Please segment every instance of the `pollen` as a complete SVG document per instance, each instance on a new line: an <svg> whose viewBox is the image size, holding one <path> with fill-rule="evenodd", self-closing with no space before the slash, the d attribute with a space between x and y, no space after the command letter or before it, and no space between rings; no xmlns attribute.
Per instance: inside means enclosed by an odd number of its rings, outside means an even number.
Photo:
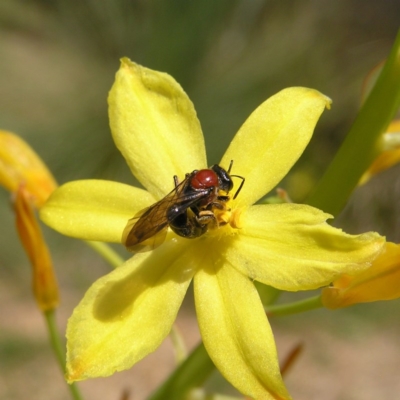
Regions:
<svg viewBox="0 0 400 400"><path fill-rule="evenodd" d="M215 209L213 210L217 223L217 228L225 228L229 227L235 229L241 229L240 218L241 212L242 214L242 209L234 209L226 208L225 210L221 210Z"/></svg>
<svg viewBox="0 0 400 400"><path fill-rule="evenodd" d="M231 213L231 217L229 221L230 226L235 229L241 229L242 227L241 221L241 217L243 209L241 208L235 208Z"/></svg>

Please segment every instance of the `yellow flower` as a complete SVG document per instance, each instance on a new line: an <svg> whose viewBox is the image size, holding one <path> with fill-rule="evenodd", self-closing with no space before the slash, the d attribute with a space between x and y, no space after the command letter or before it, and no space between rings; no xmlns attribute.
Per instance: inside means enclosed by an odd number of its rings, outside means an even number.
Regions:
<svg viewBox="0 0 400 400"><path fill-rule="evenodd" d="M392 121L387 130L382 136L380 143L382 151L381 152L372 163L367 170L360 179L359 185L365 184L367 182L373 177L378 174L392 167L400 162L400 119Z"/></svg>
<svg viewBox="0 0 400 400"><path fill-rule="evenodd" d="M325 307L332 309L346 307L354 304L361 303L396 299L400 297L400 245L388 242L386 242L385 251L380 254L373 263L371 267L354 276L349 276L345 275L336 280L331 287L323 288L322 295L322 302Z"/></svg>
<svg viewBox="0 0 400 400"><path fill-rule="evenodd" d="M32 265L33 272L32 279L33 291L39 308L44 312L52 310L58 306L59 300L58 287L53 268L51 257L36 217L34 208L41 207L57 186L56 182L49 170L37 154L23 139L11 132L0 130L0 185L13 193L13 202L16 219L16 228L22 244Z"/></svg>
<svg viewBox="0 0 400 400"><path fill-rule="evenodd" d="M16 192L21 184L23 184L26 192L30 194L36 207L42 206L49 196L56 188L57 184L52 175L44 163L29 145L18 136L10 132L0 130L0 184L11 192Z"/></svg>
<svg viewBox="0 0 400 400"><path fill-rule="evenodd" d="M39 308L45 312L55 309L59 303L59 296L57 283L53 268L51 257L37 220L31 202L31 196L21 184L15 195L14 207L16 216L16 226L22 244L30 260L33 270L33 291Z"/></svg>
<svg viewBox="0 0 400 400"><path fill-rule="evenodd" d="M108 375L126 369L156 349L169 333L190 282L194 278L195 303L200 330L207 351L220 372L242 393L256 399L290 399L281 377L273 335L253 280L284 290L292 291L314 289L328 284L344 273L353 274L367 268L382 248L384 239L374 232L352 237L325 223L330 216L310 206L292 204L252 205L276 185L300 156L311 137L318 118L331 101L316 91L303 88L290 88L282 91L265 102L253 112L236 135L220 163L225 169L233 159L233 173L245 177L246 181L238 197L230 202L231 213L225 216L227 224L191 240L169 233L165 242L154 251L136 254L113 272L95 282L73 313L67 328L67 374L70 381ZM118 183L97 180L77 181L66 184L55 192L41 211L41 217L48 224L64 234L88 240L119 242L128 220L140 210L161 199L173 189L173 175L183 179L186 173L207 167L203 137L193 105L183 90L169 75L144 68L124 58L109 96L109 116L113 138L133 173L147 190L143 190Z"/></svg>

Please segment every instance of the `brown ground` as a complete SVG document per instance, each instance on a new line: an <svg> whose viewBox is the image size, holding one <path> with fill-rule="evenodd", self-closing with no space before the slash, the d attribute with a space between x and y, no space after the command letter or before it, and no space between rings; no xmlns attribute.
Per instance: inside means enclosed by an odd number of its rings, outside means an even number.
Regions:
<svg viewBox="0 0 400 400"><path fill-rule="evenodd" d="M397 374L400 369L400 344L398 312L399 301L333 312L320 310L301 316L294 316L272 321L281 359L299 342L304 343L304 351L285 378L288 388L296 400L368 400L400 398L400 381ZM17 400L70 399L63 377L47 345L47 335L43 319L28 295L20 292L11 282L3 279L0 283L1 318L0 323L0 400ZM131 369L108 378L78 383L86 400L94 399L115 400L121 399L123 391L129 391L131 400L143 400L168 374L174 367L174 357L169 338L157 351ZM178 317L178 325L190 347L195 346L199 337L190 299ZM58 314L60 332L64 330L67 318L73 306L79 299L75 291L63 293L64 300Z"/></svg>

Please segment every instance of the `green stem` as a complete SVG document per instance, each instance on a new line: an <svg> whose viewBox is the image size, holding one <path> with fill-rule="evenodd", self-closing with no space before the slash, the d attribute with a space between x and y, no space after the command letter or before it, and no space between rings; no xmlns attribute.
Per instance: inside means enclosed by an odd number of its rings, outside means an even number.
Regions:
<svg viewBox="0 0 400 400"><path fill-rule="evenodd" d="M312 310L323 307L320 295L313 297L309 298L295 302L286 304L270 306L266 308L266 312L268 316L282 316L294 314Z"/></svg>
<svg viewBox="0 0 400 400"><path fill-rule="evenodd" d="M175 352L177 365L178 364L179 364L185 360L187 356L187 350L182 336L179 331L179 329L175 326L177 325L173 325L171 329L170 336Z"/></svg>
<svg viewBox="0 0 400 400"><path fill-rule="evenodd" d="M160 400L172 398L176 400L184 399L188 392L192 389L199 386L205 381L215 368L205 349L204 344L200 343L185 360L153 395L150 396L148 400ZM266 311L269 316L281 316L308 311L322 307L321 296L316 296L307 299L292 303L267 307Z"/></svg>
<svg viewBox="0 0 400 400"><path fill-rule="evenodd" d="M64 375L65 373L65 356L64 358L65 351L61 342L57 329L55 319L55 310L50 310L45 312L44 313L45 318L47 325L47 327L49 334L50 341L57 360ZM73 383L74 384L67 385L70 391L71 395L74 400L81 400L83 399L81 395L77 386Z"/></svg>
<svg viewBox="0 0 400 400"><path fill-rule="evenodd" d="M108 245L106 243L93 241L86 241L87 244L104 258L112 267L116 268L123 264L125 260L121 257Z"/></svg>
<svg viewBox="0 0 400 400"><path fill-rule="evenodd" d="M360 110L343 144L307 202L309 204L337 216L344 206L363 173L367 170L369 166L379 152L379 140L396 113L400 105L400 30L395 43L375 85Z"/></svg>
<svg viewBox="0 0 400 400"><path fill-rule="evenodd" d="M215 367L208 355L204 347L203 343L200 343L185 360L173 373L156 392L149 397L149 400L159 400L172 399L176 400L185 399L187 394L190 390L203 384L204 382L215 369Z"/></svg>

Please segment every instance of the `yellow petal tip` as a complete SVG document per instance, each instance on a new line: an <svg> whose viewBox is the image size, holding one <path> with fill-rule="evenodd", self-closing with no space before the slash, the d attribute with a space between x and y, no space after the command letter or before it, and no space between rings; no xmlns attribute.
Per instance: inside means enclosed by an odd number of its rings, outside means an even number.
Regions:
<svg viewBox="0 0 400 400"><path fill-rule="evenodd" d="M122 57L120 60L121 64L121 68L124 67L129 67L133 65L135 65L135 63L134 63L127 57Z"/></svg>
<svg viewBox="0 0 400 400"><path fill-rule="evenodd" d="M326 109L330 110L331 109L332 99L331 99L327 96L323 95L325 99L326 103Z"/></svg>
<svg viewBox="0 0 400 400"><path fill-rule="evenodd" d="M312 92L318 96L315 97L321 98L325 103L325 108L329 110L331 109L332 99L329 97L318 91L314 89L308 89Z"/></svg>

